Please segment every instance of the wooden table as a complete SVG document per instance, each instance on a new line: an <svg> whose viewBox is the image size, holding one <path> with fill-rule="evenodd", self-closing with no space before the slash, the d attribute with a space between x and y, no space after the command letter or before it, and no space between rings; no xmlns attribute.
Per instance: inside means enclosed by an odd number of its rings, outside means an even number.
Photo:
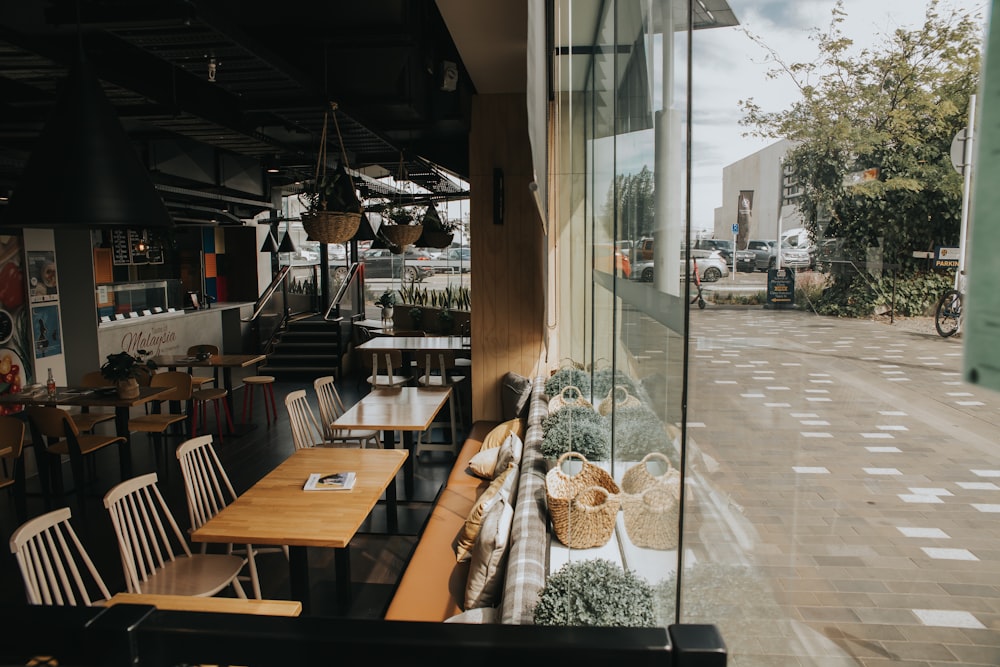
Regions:
<svg viewBox="0 0 1000 667"><path fill-rule="evenodd" d="M456 336L377 336L357 346L357 350L376 351L398 349L409 352L420 353L418 352L449 350L458 351L469 350L468 345L463 345L463 340L468 340L468 337Z"/></svg>
<svg viewBox="0 0 1000 667"><path fill-rule="evenodd" d="M51 399L44 391L31 395L27 392L0 396L0 405L19 404L30 406L43 406L114 407L116 435L126 438L126 442L119 445L119 458L121 478L126 479L132 476L129 422L131 408L152 401L160 394L170 389L165 387L140 387L138 397L127 399L119 398L116 391L79 387L57 387L55 396ZM40 452L36 449L36 456L41 456Z"/></svg>
<svg viewBox="0 0 1000 667"><path fill-rule="evenodd" d="M309 612L309 580L307 547L335 548L336 585L340 602L346 608L351 598L350 561L349 544L384 492L388 522L392 531L397 523L395 478L408 453L391 449L311 448L298 450L219 513L191 534L194 542L277 545L289 545L291 596L302 602L304 611ZM356 483L350 491L304 491L302 487L310 473L332 473L341 471L356 471Z"/></svg>
<svg viewBox="0 0 1000 667"><path fill-rule="evenodd" d="M258 364L266 360L266 354L221 354L211 356L204 360L200 360L193 356L185 355L160 355L152 358L158 366L166 367L170 370L175 370L179 367L194 368L223 368L223 381L227 394L225 398L231 416L235 415L233 403L233 393L232 370ZM250 426L246 424L233 423L234 436L246 431Z"/></svg>
<svg viewBox="0 0 1000 667"><path fill-rule="evenodd" d="M404 447L409 454L404 467L404 486L408 499L413 499L414 483L414 450L413 433L428 429L439 411L449 399L452 389L448 387L402 387L374 389L331 424L334 429L349 429L382 430L384 447L388 449L395 447L393 432L398 429L403 432Z"/></svg>
<svg viewBox="0 0 1000 667"><path fill-rule="evenodd" d="M231 598L187 596L183 595L122 593L116 594L104 603L104 606L113 606L119 604L133 604L153 606L160 610L246 614L295 617L301 615L302 607L299 601L279 600L266 600Z"/></svg>

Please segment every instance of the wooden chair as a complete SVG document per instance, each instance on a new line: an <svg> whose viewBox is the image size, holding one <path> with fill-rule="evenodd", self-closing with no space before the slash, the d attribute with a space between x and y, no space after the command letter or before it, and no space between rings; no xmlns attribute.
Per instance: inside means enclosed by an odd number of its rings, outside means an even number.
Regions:
<svg viewBox="0 0 1000 667"><path fill-rule="evenodd" d="M272 413L277 422L277 412L273 388L275 381L275 377L270 375L254 375L243 378L244 388L244 396L242 412L242 418L245 423L248 418L248 405L249 407L249 419L252 420L253 412L253 399L254 387L261 387L263 406L268 425L270 426Z"/></svg>
<svg viewBox="0 0 1000 667"><path fill-rule="evenodd" d="M70 523L71 510L63 507L34 518L18 527L10 538L10 548L17 561L25 587L28 603L32 605L54 605L93 606L97 602L110 599L111 595L102 578Z"/></svg>
<svg viewBox="0 0 1000 667"><path fill-rule="evenodd" d="M40 482L46 503L50 502L51 481L55 479L60 490L64 492L61 481L61 457L68 455L81 514L85 512L83 492L86 480L84 469L84 458L91 455L112 444L119 444L119 457L123 456L120 448L127 446L127 439L119 436L80 433L69 412L58 407L30 406L26 410L35 450Z"/></svg>
<svg viewBox="0 0 1000 667"><path fill-rule="evenodd" d="M187 440L178 447L176 453L183 476L191 529L197 529L236 499L237 495L212 444L212 435L206 435ZM247 545L239 547L229 544L225 553L235 553L246 558L248 574L240 577L250 580L254 598L262 599L255 557L258 553L282 551L288 557L287 547L264 548ZM206 553L207 545L203 543L201 551Z"/></svg>
<svg viewBox="0 0 1000 667"><path fill-rule="evenodd" d="M210 401L213 405L220 443L223 439L223 424L220 412L220 403L230 432L234 431L232 418L226 398L229 391L224 387L209 387L202 389L193 389L192 394L192 421L191 436L198 436L201 428L207 423L207 406Z"/></svg>
<svg viewBox="0 0 1000 667"><path fill-rule="evenodd" d="M412 381L412 377L403 373L405 367L402 351L397 349L362 352L361 359L363 364L368 373L367 382L374 388L397 387L405 386Z"/></svg>
<svg viewBox="0 0 1000 667"><path fill-rule="evenodd" d="M233 554L193 554L158 488L156 473L149 473L122 482L111 489L104 497L104 506L108 509L117 539L128 593L173 594L200 596L212 596L229 586L233 587L238 598L247 598L238 578L246 560Z"/></svg>
<svg viewBox="0 0 1000 667"><path fill-rule="evenodd" d="M78 428L81 432L92 432L95 426L100 423L114 420L115 416L113 412L90 412L89 407L82 407L80 412L72 413L72 417ZM100 371L92 371L85 374L81 379L80 386L88 388L97 388L113 386L112 382L104 378Z"/></svg>
<svg viewBox="0 0 1000 667"><path fill-rule="evenodd" d="M331 443L356 443L363 448L369 443L380 448L380 433L376 430L356 430L334 429L330 425L347 410L335 386L333 376L324 376L314 380L314 387L317 397L320 419L324 441Z"/></svg>
<svg viewBox="0 0 1000 667"><path fill-rule="evenodd" d="M219 367L213 367L213 376L202 376L194 375L194 367L188 367L188 373L192 375L194 390L203 389L208 384L213 384L217 387L220 387L219 378ZM201 354L220 355L220 350L217 345L207 344L200 344L188 347L186 354L190 357L195 357Z"/></svg>
<svg viewBox="0 0 1000 667"><path fill-rule="evenodd" d="M466 376L457 373L456 356L454 351L441 350L419 353L417 360L419 369L418 386L431 388L451 387L452 392L448 400L450 418L449 422L434 422L429 429L418 436L416 448L416 457L423 451L443 450L458 453L458 428L461 418L458 397L459 386L466 380ZM451 440L446 443L424 442L425 437L429 439L435 426L450 426Z"/></svg>
<svg viewBox="0 0 1000 667"><path fill-rule="evenodd" d="M188 373L180 371L169 371L153 374L150 380L150 387L161 387L170 390L159 395L155 401L151 401L154 405L151 413L131 418L128 423L129 431L147 433L151 438L158 458L164 445L163 437L172 426L188 420L192 399L192 376ZM185 404L181 412L171 412L169 405L176 402ZM162 410L166 403L167 411ZM163 457L166 462L165 451Z"/></svg>
<svg viewBox="0 0 1000 667"><path fill-rule="evenodd" d="M25 425L21 419L8 416L0 416L0 450L10 448L8 453L0 455L0 488L10 488L13 494L16 517L19 522L23 522L27 520L25 481L25 468L23 456Z"/></svg>
<svg viewBox="0 0 1000 667"><path fill-rule="evenodd" d="M295 450L320 446L325 442L321 428L310 408L305 390L296 390L286 394L285 403L294 444Z"/></svg>

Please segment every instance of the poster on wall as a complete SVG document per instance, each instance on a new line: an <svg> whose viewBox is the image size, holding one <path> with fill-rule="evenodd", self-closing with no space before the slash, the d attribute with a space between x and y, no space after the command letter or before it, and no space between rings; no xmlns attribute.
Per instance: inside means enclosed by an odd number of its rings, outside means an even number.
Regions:
<svg viewBox="0 0 1000 667"><path fill-rule="evenodd" d="M59 311L57 305L36 306L32 308L32 325L35 344L35 357L40 358L62 354L61 343L61 333L59 329Z"/></svg>
<svg viewBox="0 0 1000 667"><path fill-rule="evenodd" d="M55 257L54 251L30 251L27 253L30 291L30 299L32 303L58 300L58 286Z"/></svg>
<svg viewBox="0 0 1000 667"><path fill-rule="evenodd" d="M16 393L33 381L33 370L30 333L26 300L27 285L22 265L22 246L20 236L0 235L0 394ZM0 406L0 416L21 410L21 405Z"/></svg>

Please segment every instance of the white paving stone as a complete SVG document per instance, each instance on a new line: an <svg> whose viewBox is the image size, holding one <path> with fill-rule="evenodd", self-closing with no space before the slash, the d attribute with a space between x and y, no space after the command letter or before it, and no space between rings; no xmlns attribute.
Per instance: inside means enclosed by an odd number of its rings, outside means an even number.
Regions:
<svg viewBox="0 0 1000 667"><path fill-rule="evenodd" d="M829 470L827 468L823 467L793 466L793 471L797 473L806 474L829 474Z"/></svg>
<svg viewBox="0 0 1000 667"><path fill-rule="evenodd" d="M908 431L908 427L901 425L878 425L875 427L882 431Z"/></svg>
<svg viewBox="0 0 1000 667"><path fill-rule="evenodd" d="M876 453L901 453L901 451L898 447L890 446L868 446L864 448L869 452Z"/></svg>
<svg viewBox="0 0 1000 667"><path fill-rule="evenodd" d="M897 494L902 501L908 503L916 503L939 504L944 503L938 496L922 494Z"/></svg>
<svg viewBox="0 0 1000 667"><path fill-rule="evenodd" d="M872 475L900 475L902 474L898 469L894 468L862 468L866 473Z"/></svg>
<svg viewBox="0 0 1000 667"><path fill-rule="evenodd" d="M1000 513L1000 504L979 504L973 503L972 507L981 512L986 513Z"/></svg>
<svg viewBox="0 0 1000 667"><path fill-rule="evenodd" d="M801 432L800 435L805 438L833 438L832 434L827 432Z"/></svg>
<svg viewBox="0 0 1000 667"><path fill-rule="evenodd" d="M962 628L977 629L984 629L987 627L982 623L971 613L962 611L925 609L913 609L912 611L917 617L923 625L929 626Z"/></svg>
<svg viewBox="0 0 1000 667"><path fill-rule="evenodd" d="M912 487L908 488L912 494L919 494L939 496L952 496L953 494L946 489L942 488Z"/></svg>
<svg viewBox="0 0 1000 667"><path fill-rule="evenodd" d="M829 426L830 422L823 420L801 420L800 423L805 426Z"/></svg>
<svg viewBox="0 0 1000 667"><path fill-rule="evenodd" d="M949 535L940 529L936 528L904 527L896 527L904 536L915 538L940 539L950 539Z"/></svg>
<svg viewBox="0 0 1000 667"><path fill-rule="evenodd" d="M894 437L891 433L881 432L872 432L866 433L864 432L860 434L863 438L870 439L894 439Z"/></svg>
<svg viewBox="0 0 1000 667"><path fill-rule="evenodd" d="M906 412L902 411L892 410L880 410L878 414L885 416L908 416Z"/></svg>
<svg viewBox="0 0 1000 667"><path fill-rule="evenodd" d="M1000 470L984 469L972 469L971 472L976 475L980 477L1000 477Z"/></svg>
<svg viewBox="0 0 1000 667"><path fill-rule="evenodd" d="M976 561L980 560L976 556L966 549L952 548L922 547L921 549L931 558L935 559L952 560Z"/></svg>
<svg viewBox="0 0 1000 667"><path fill-rule="evenodd" d="M1000 487L991 482L958 482L957 484L960 488L968 490L1000 490Z"/></svg>

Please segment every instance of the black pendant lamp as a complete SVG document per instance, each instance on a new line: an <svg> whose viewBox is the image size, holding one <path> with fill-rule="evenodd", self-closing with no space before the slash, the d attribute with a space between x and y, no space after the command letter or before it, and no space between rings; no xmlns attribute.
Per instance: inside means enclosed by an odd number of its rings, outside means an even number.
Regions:
<svg viewBox="0 0 1000 667"><path fill-rule="evenodd" d="M286 231L278 247L278 253L295 253L297 249L290 235L290 223L288 221Z"/></svg>
<svg viewBox="0 0 1000 667"><path fill-rule="evenodd" d="M173 227L173 221L145 166L140 159L123 128L114 109L107 99L93 70L80 51L78 61L62 85L55 105L6 209L0 221L3 226L34 228L128 228L161 229Z"/></svg>
<svg viewBox="0 0 1000 667"><path fill-rule="evenodd" d="M278 246L274 238L273 234L269 230L265 239L260 249L260 253L274 253L278 252Z"/></svg>

